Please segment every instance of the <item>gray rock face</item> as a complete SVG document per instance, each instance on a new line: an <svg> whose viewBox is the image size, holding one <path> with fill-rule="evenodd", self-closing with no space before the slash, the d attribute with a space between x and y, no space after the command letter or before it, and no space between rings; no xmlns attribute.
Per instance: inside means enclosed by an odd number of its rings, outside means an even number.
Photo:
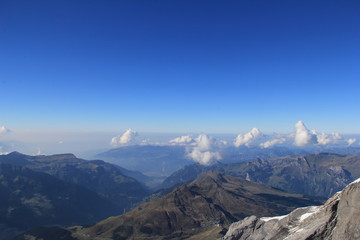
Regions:
<svg viewBox="0 0 360 240"><path fill-rule="evenodd" d="M322 206L314 206L296 209L287 215L275 217L266 217L258 218L255 216L248 217L241 221L232 224L226 234L222 239L225 240L278 240L308 240L313 239L336 240L344 239L351 240L360 239L360 178L349 185L342 191L337 193L332 197Z"/></svg>

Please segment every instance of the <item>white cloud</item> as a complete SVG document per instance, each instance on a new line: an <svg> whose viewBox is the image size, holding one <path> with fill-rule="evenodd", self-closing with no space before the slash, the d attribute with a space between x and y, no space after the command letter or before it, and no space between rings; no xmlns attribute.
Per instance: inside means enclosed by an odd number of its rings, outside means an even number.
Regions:
<svg viewBox="0 0 360 240"><path fill-rule="evenodd" d="M202 151L206 151L211 149L216 143L216 140L213 138L212 138L205 134L200 134L196 140L198 149Z"/></svg>
<svg viewBox="0 0 360 240"><path fill-rule="evenodd" d="M338 141L343 140L343 137L337 132L333 132L333 140Z"/></svg>
<svg viewBox="0 0 360 240"><path fill-rule="evenodd" d="M111 140L111 145L114 146L128 145L132 143L134 140L134 139L138 134L137 132L132 130L133 129L128 129L119 136L113 137Z"/></svg>
<svg viewBox="0 0 360 240"><path fill-rule="evenodd" d="M183 145L190 144L194 142L194 139L192 138L188 135L186 136L181 136L177 138L170 140L169 143L176 145Z"/></svg>
<svg viewBox="0 0 360 240"><path fill-rule="evenodd" d="M312 131L313 134L316 135L318 144L321 145L326 145L332 142L332 140L329 135L328 135L324 133L317 133L316 131Z"/></svg>
<svg viewBox="0 0 360 240"><path fill-rule="evenodd" d="M224 146L228 144L228 142L224 140L220 140L219 143Z"/></svg>
<svg viewBox="0 0 360 240"><path fill-rule="evenodd" d="M317 136L309 131L306 127L304 123L301 120L297 122L295 126L295 134L294 145L299 146L305 146L311 144L316 144L317 142Z"/></svg>
<svg viewBox="0 0 360 240"><path fill-rule="evenodd" d="M234 142L234 146L239 147L243 145L248 146L255 140L261 136L262 135L259 129L257 128L253 128L251 131L245 134L239 134L236 138Z"/></svg>
<svg viewBox="0 0 360 240"><path fill-rule="evenodd" d="M202 165L210 165L216 160L221 160L221 156L219 152L204 151L200 151L198 148L194 148L188 155L190 158Z"/></svg>
<svg viewBox="0 0 360 240"><path fill-rule="evenodd" d="M349 146L355 143L357 140L356 138L351 138L347 140L347 142Z"/></svg>
<svg viewBox="0 0 360 240"><path fill-rule="evenodd" d="M318 144L321 145L325 145L335 143L340 141L344 139L343 138L338 132L333 132L332 136L325 133L319 133L314 130L312 132L315 136L316 134Z"/></svg>
<svg viewBox="0 0 360 240"><path fill-rule="evenodd" d="M0 134L6 134L11 132L8 128L4 126L0 126Z"/></svg>
<svg viewBox="0 0 360 240"><path fill-rule="evenodd" d="M224 144L222 142L218 142L216 139L212 138L205 134L200 134L198 138L194 139L196 144L187 155L188 157L202 165L210 165L216 161L221 160L221 156L217 149Z"/></svg>
<svg viewBox="0 0 360 240"><path fill-rule="evenodd" d="M273 139L260 144L260 147L265 148L273 147L273 146L284 143L286 140L286 138L275 138L277 139Z"/></svg>

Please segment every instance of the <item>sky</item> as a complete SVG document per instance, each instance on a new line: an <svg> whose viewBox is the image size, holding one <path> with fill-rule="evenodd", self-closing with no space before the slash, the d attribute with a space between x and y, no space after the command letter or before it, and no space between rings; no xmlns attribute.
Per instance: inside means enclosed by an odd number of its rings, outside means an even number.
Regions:
<svg viewBox="0 0 360 240"><path fill-rule="evenodd" d="M77 132L120 133L130 128L140 132L167 133L183 133L196 132L237 134L258 127L264 132L290 132L294 130L294 124L301 119L309 128L330 133L335 131L347 134L360 134L360 128L360 13L360 2L353 0L338 1L326 0L261 1L257 0L226 1L131 0L127 1L73 0L14 0L10 1L0 0L0 126L5 126L15 132L33 132L32 137L37 138L36 132Z"/></svg>

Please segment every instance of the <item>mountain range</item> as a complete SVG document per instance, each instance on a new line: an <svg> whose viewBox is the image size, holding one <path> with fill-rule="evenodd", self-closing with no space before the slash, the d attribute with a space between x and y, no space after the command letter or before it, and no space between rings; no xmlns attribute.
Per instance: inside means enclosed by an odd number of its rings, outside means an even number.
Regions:
<svg viewBox="0 0 360 240"><path fill-rule="evenodd" d="M21 231L26 231L15 239L65 239L80 240L91 239L218 239L225 234L232 223L253 215L258 218L275 216L288 213L296 208L322 204L324 197L341 190L360 175L360 155L345 155L325 153L267 159L258 158L250 162L230 163L218 163L211 166L189 165L172 174L163 184L170 186L149 196L149 192L144 185L126 174L146 179L146 175L99 160L85 160L77 158L72 154L62 154L47 156L30 156L15 152L5 155L0 155L0 189L1 201L0 234L8 239Z"/></svg>
<svg viewBox="0 0 360 240"><path fill-rule="evenodd" d="M332 195L343 188L352 181L360 177L360 154L350 155L345 155L326 153L312 154L298 156L288 156L272 159L258 159L248 162L233 163L229 164L218 163L211 166L204 166L196 164L184 167L165 179L162 186L166 188L189 182L196 178L201 172L213 170L225 173L229 175L245 178L251 181L269 185L287 192L304 194L313 196L328 197Z"/></svg>
<svg viewBox="0 0 360 240"><path fill-rule="evenodd" d="M130 146L124 146L112 149L94 156L97 159L102 159L115 164L125 167L125 168L142 172L149 176L166 177L185 166L194 163L187 155L193 146L179 145L132 145ZM297 155L309 153L303 149L283 147L277 147L265 149L258 147L227 147L219 151L222 157L222 162L226 163L248 161L258 157L265 158L272 158L289 155Z"/></svg>
<svg viewBox="0 0 360 240"><path fill-rule="evenodd" d="M125 146L117 148L112 149L108 151L95 155L94 158L98 159L102 159L107 161L118 165L128 169L133 170L139 171L149 176L161 177L165 177L184 166L193 163L190 159L186 158L186 148L183 146L171 146L167 145L163 146L143 145L133 145L131 146Z"/></svg>
<svg viewBox="0 0 360 240"><path fill-rule="evenodd" d="M43 173L34 171L24 167L5 164L0 164L0 239L6 239L28 229L37 226L84 224L90 224L100 220L122 210L119 206L103 198L94 192L76 184L65 182L50 175Z"/></svg>
<svg viewBox="0 0 360 240"><path fill-rule="evenodd" d="M261 184L250 182L246 180L216 172L210 171L202 174L195 180L189 184L180 186L164 197L152 200L139 206L125 214L108 218L89 227L76 226L65 229L76 239L146 239L215 239L221 237L231 223L250 215L265 216L272 216L287 213L296 207L322 203L320 201L303 195L286 193ZM39 236L34 230L32 233L34 237Z"/></svg>
<svg viewBox="0 0 360 240"><path fill-rule="evenodd" d="M111 149L107 151L98 154L93 157L95 159L101 159L128 169L141 172L149 176L158 178L157 180L163 179L185 166L194 164L194 161L188 156L194 146L190 145L132 145L128 146L123 146ZM237 147L231 146L218 149L221 158L221 162L225 164L232 163L246 162L257 158L266 159L273 159L286 156L296 156L308 154L316 154L324 152L342 154L360 154L360 148L352 147L343 147L335 146L331 147L327 146L316 146L304 148L289 146L277 146L269 148L264 148L253 146L248 147L244 146Z"/></svg>
<svg viewBox="0 0 360 240"><path fill-rule="evenodd" d="M117 205L123 209L129 208L131 204L140 200L149 193L147 189L135 179L124 174L123 172L134 175L136 174L141 176L141 173L130 171L115 165L99 160L92 160L92 161L80 159L72 154L65 154L32 156L26 155L17 152L13 152L6 155L0 155L0 163L3 163L25 167L35 171L42 172L48 174L66 182L72 183L86 188L94 192Z"/></svg>
<svg viewBox="0 0 360 240"><path fill-rule="evenodd" d="M146 196L149 194L146 187L135 179L123 174L123 172L141 176L141 173L134 172L100 160L89 161L77 158L72 154L62 154L46 156L30 156L14 152L6 155L0 155L0 210L1 214L0 221L0 235L4 238L36 226L45 225L57 225L90 224L112 215L120 214L129 210Z"/></svg>

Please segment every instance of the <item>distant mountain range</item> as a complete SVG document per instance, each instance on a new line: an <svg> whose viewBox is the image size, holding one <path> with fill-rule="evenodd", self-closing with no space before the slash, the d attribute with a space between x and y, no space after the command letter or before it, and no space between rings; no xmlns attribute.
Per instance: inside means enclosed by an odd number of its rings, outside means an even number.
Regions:
<svg viewBox="0 0 360 240"><path fill-rule="evenodd" d="M131 146L127 146L116 148L93 156L98 159L102 159L107 161L118 165L128 169L133 170L139 171L145 174L150 176L165 177L169 175L183 166L193 163L190 159L186 158L186 151L185 147L181 146L164 146L142 145L135 145Z"/></svg>
<svg viewBox="0 0 360 240"><path fill-rule="evenodd" d="M163 198L155 199L136 208L126 214L106 219L90 227L71 227L66 229L73 238L78 239L163 239L215 239L221 237L232 222L250 215L265 216L272 216L288 212L297 207L320 203L320 201L297 194L289 194L257 183L253 183L240 178L230 176L210 171L202 174L192 183L178 187ZM39 234L34 230L25 234L41 237L47 237L42 234L43 228Z"/></svg>
<svg viewBox="0 0 360 240"><path fill-rule="evenodd" d="M191 152L191 146L155 145L133 145L131 146L124 146L112 149L94 156L95 159L101 159L118 165L131 170L139 171L149 176L161 178L165 178L183 167L195 163L187 155L190 150ZM343 154L355 154L360 153L360 148L348 147L324 147L318 146L309 148L289 147L274 147L270 148L250 147L243 146L239 147L230 146L219 150L222 158L220 163L228 164L249 161L259 158L263 159L276 158L287 156L295 156L309 154L316 154L324 152Z"/></svg>
<svg viewBox="0 0 360 240"><path fill-rule="evenodd" d="M360 230L359 226L360 218L360 210L359 206L360 192L360 178L349 185L343 190L337 193L333 196L322 206L314 206L296 209L287 215L274 217L263 217L261 218L254 216L249 217L239 222L233 223L226 234L222 239L225 240L244 240L248 239L257 240L270 239L285 240L304 240L313 239L332 240L343 239L354 240L360 238Z"/></svg>
<svg viewBox="0 0 360 240"><path fill-rule="evenodd" d="M129 169L139 171L151 176L160 176L164 177L168 176L182 167L194 163L187 155L188 151L192 147L188 146L180 146L164 145L160 146L156 145L134 145L115 148L105 152L95 155L94 158L98 159L102 159ZM265 158L269 158L290 155L296 155L308 153L306 150L297 148L277 147L265 149L257 147L242 147L238 148L234 147L227 147L220 151L222 158L221 162L226 163L248 161L258 157Z"/></svg>
<svg viewBox="0 0 360 240"><path fill-rule="evenodd" d="M167 188L192 181L202 172L212 170L222 172L234 176L245 178L252 181L269 185L287 192L305 194L313 196L329 197L336 192L342 189L349 183L360 176L360 154L352 155L343 155L327 153L311 154L300 156L289 156L272 159L256 159L250 162L226 164L219 163L208 167L195 164L184 167L164 180L162 187Z"/></svg>

